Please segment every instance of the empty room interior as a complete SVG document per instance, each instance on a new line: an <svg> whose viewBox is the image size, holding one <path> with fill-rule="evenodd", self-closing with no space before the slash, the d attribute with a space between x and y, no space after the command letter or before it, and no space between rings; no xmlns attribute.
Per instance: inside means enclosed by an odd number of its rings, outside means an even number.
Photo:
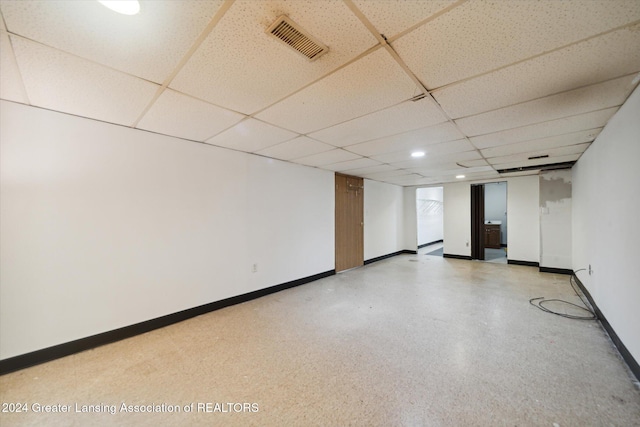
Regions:
<svg viewBox="0 0 640 427"><path fill-rule="evenodd" d="M640 2L636 0L338 0L70 1L0 0L0 425L165 425L640 426L640 281L637 270L640 235Z"/></svg>

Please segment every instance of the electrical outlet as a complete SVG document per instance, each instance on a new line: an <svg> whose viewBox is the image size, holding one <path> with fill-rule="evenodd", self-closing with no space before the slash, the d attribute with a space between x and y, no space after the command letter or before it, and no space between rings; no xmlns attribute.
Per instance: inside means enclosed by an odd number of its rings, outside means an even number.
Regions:
<svg viewBox="0 0 640 427"><path fill-rule="evenodd" d="M255 273L258 271L258 266L255 262L252 266L252 272Z"/></svg>

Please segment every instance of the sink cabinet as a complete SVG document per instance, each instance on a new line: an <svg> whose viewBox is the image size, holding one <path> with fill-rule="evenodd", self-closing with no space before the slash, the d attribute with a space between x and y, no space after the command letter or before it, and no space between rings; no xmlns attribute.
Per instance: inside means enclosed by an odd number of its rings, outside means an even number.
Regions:
<svg viewBox="0 0 640 427"><path fill-rule="evenodd" d="M501 247L501 243L500 224L485 224L485 237L484 235L485 245L483 245L487 248L491 248L500 249Z"/></svg>

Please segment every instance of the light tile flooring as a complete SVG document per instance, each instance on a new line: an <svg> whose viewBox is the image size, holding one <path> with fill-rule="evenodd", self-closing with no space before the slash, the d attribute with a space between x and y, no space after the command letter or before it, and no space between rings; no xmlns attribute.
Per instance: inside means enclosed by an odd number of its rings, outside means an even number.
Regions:
<svg viewBox="0 0 640 427"><path fill-rule="evenodd" d="M289 290L221 310L156 331L0 377L0 401L28 403L29 413L0 413L0 426L174 425L347 426L640 426L640 393L628 369L597 322L571 320L544 313L528 304L528 299L539 296L563 298L577 302L566 276L538 272L536 268L450 259L420 255L402 255ZM180 413L136 413L121 411L123 402L127 405L179 405ZM34 404L70 405L71 413L35 413ZM107 409L114 405L114 413L75 413L75 406L92 405ZM257 412L234 412L245 407L228 403L253 404Z"/></svg>

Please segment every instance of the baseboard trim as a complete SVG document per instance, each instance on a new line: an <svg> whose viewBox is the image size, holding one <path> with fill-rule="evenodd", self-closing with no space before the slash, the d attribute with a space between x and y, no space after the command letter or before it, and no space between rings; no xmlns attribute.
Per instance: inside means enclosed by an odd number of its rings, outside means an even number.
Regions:
<svg viewBox="0 0 640 427"><path fill-rule="evenodd" d="M443 258L448 258L466 260L472 260L472 257L470 256L457 255L453 254L449 254L443 253Z"/></svg>
<svg viewBox="0 0 640 427"><path fill-rule="evenodd" d="M403 253L403 251L398 251L396 252L380 256L367 260L364 261L364 265L366 265L379 261L393 257L399 255Z"/></svg>
<svg viewBox="0 0 640 427"><path fill-rule="evenodd" d="M242 303L284 290L312 282L336 274L335 269L303 278L210 303L110 331L65 343L6 359L0 361L0 375L2 375L29 367L128 338L170 325L204 314L230 306Z"/></svg>
<svg viewBox="0 0 640 427"><path fill-rule="evenodd" d="M572 269L554 268L548 267L544 267L540 266L539 269L540 272L551 273L568 275L572 275L573 274L573 270Z"/></svg>
<svg viewBox="0 0 640 427"><path fill-rule="evenodd" d="M443 242L442 238L441 240L438 240L423 244L418 246L418 249L420 249L427 246L438 243L442 243Z"/></svg>
<svg viewBox="0 0 640 427"><path fill-rule="evenodd" d="M593 308L600 322L607 333L634 375L640 382L640 366L633 356L620 339L613 328L602 313L587 289L576 275L572 273L578 286L585 296Z"/></svg>
<svg viewBox="0 0 640 427"><path fill-rule="evenodd" d="M509 264L518 265L535 267L539 267L539 263L538 262L526 261L516 260L508 259L507 262Z"/></svg>

